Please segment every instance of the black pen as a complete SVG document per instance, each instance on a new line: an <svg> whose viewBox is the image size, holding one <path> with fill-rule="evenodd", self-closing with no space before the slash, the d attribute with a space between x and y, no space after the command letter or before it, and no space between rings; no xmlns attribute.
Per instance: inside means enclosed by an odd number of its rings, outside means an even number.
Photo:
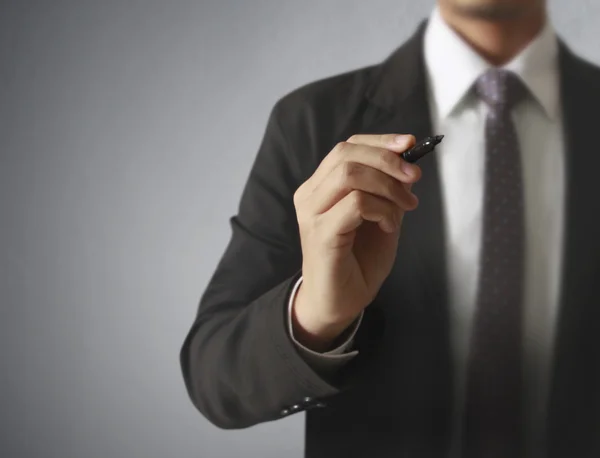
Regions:
<svg viewBox="0 0 600 458"><path fill-rule="evenodd" d="M414 163L435 149L435 146L441 142L445 135L438 135L436 136L427 137L418 142L411 148L400 155L404 160L410 163Z"/></svg>

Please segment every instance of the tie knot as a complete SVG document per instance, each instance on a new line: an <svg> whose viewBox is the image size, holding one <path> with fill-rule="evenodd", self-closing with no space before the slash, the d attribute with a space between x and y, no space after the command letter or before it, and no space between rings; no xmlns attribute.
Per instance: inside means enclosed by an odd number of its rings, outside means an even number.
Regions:
<svg viewBox="0 0 600 458"><path fill-rule="evenodd" d="M502 69L490 69L477 79L475 87L477 95L492 108L501 108L510 110L526 96L526 88L518 76L510 71Z"/></svg>

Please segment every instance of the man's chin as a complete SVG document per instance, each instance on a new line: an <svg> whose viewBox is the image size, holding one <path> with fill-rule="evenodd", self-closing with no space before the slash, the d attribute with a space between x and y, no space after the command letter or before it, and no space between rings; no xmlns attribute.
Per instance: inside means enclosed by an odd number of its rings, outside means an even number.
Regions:
<svg viewBox="0 0 600 458"><path fill-rule="evenodd" d="M526 8L520 5L502 3L468 2L459 2L452 2L452 6L455 11L461 15L474 19L478 19L493 22L500 22L513 20L523 16L526 12Z"/></svg>

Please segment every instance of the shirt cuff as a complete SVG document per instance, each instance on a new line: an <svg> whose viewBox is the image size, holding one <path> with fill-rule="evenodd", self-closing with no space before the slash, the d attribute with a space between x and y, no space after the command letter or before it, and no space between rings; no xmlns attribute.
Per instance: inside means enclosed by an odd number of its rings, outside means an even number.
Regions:
<svg viewBox="0 0 600 458"><path fill-rule="evenodd" d="M304 277L300 277L294 286L290 296L288 307L288 324L289 334L295 346L302 356L310 365L322 368L327 367L337 367L349 361L358 354L358 351L348 351L352 346L354 341L354 337L362 321L364 312L363 311L355 322L347 339L339 346L329 351L321 353L312 350L304 346L298 342L293 333L292 318L292 307L298 290Z"/></svg>

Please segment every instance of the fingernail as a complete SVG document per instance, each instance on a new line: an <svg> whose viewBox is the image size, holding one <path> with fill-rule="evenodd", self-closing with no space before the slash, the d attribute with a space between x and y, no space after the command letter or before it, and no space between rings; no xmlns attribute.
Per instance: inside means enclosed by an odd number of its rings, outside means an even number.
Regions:
<svg viewBox="0 0 600 458"><path fill-rule="evenodd" d="M413 193L411 193L411 195L413 199L414 207L416 208L418 206L419 202L419 200L417 196Z"/></svg>
<svg viewBox="0 0 600 458"><path fill-rule="evenodd" d="M402 163L401 167L403 172L407 175L411 177L415 175L415 172L412 165L410 163L406 162L402 162Z"/></svg>
<svg viewBox="0 0 600 458"><path fill-rule="evenodd" d="M394 229L397 230L399 229L401 222L401 216L398 214L394 214L393 222L394 224Z"/></svg>
<svg viewBox="0 0 600 458"><path fill-rule="evenodd" d="M407 146L409 142L410 138L409 136L405 135L397 135L394 140L395 144L403 146Z"/></svg>
<svg viewBox="0 0 600 458"><path fill-rule="evenodd" d="M389 219L391 220L386 220L386 223L385 223L387 230L387 232L392 233L396 231L397 229L397 225L394 219Z"/></svg>

